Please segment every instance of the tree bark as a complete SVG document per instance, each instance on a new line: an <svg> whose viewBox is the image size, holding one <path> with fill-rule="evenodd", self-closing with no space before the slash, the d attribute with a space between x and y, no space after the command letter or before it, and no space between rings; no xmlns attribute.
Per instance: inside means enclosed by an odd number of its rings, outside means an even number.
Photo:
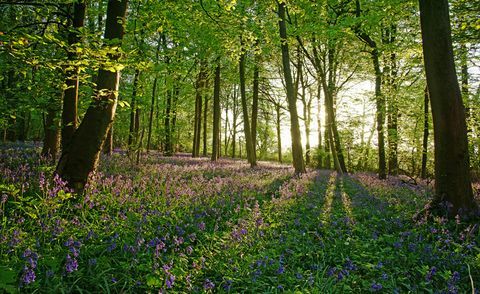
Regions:
<svg viewBox="0 0 480 294"><path fill-rule="evenodd" d="M422 154L421 176L422 179L426 179L427 175L427 163L428 147L429 125L429 102L428 87L425 87L424 94L424 128L423 133Z"/></svg>
<svg viewBox="0 0 480 294"><path fill-rule="evenodd" d="M228 134L229 128L228 111L229 113L228 100L228 95L226 100L227 100L225 104L225 119L224 138L224 155L227 156L228 156L229 139Z"/></svg>
<svg viewBox="0 0 480 294"><path fill-rule="evenodd" d="M393 51L385 62L390 65L388 67L388 72L384 74L386 81L385 83L388 91L387 116L387 129L388 151L388 173L392 175L398 175L398 108L397 93L398 89L397 74L397 64L396 55ZM390 46L395 42L396 36L396 25L392 25L386 30L384 43ZM383 71L387 71L387 67L386 69Z"/></svg>
<svg viewBox="0 0 480 294"><path fill-rule="evenodd" d="M172 155L177 151L177 144L178 146L180 132L177 132L176 124L177 122L177 110L178 98L180 94L180 88L178 84L177 84L175 85L174 86L173 96L172 109L172 118L170 132L171 147L170 147ZM175 137L175 134L177 138L173 141Z"/></svg>
<svg viewBox="0 0 480 294"><path fill-rule="evenodd" d="M237 89L236 85L234 85L233 94L233 108L232 113L233 111L232 132L232 158L235 158L236 152L236 142L237 128L238 110L237 93Z"/></svg>
<svg viewBox="0 0 480 294"><path fill-rule="evenodd" d="M208 135L207 137L208 127L207 123L208 121L208 105L209 99L208 95L204 95L204 99L203 116L203 141L202 139L203 145L203 150L202 154L205 158L206 157L208 153L207 147L207 143Z"/></svg>
<svg viewBox="0 0 480 294"><path fill-rule="evenodd" d="M277 148L278 160L281 164L282 162L282 149L281 130L281 111L280 104L275 104L276 116L276 123L277 143Z"/></svg>
<svg viewBox="0 0 480 294"><path fill-rule="evenodd" d="M219 153L220 143L219 145L220 129L221 114L220 103L220 89L221 75L220 61L219 59L215 71L214 89L213 102L213 122L212 145L212 150L211 161L217 161L219 157Z"/></svg>
<svg viewBox="0 0 480 294"><path fill-rule="evenodd" d="M98 75L97 97L91 103L82 122L72 138L71 143L63 152L58 164L56 171L62 178L68 182L68 185L76 191L81 191L86 183L88 179L89 174L97 168L100 151L113 122L117 103L118 90L120 75L119 71L111 71L104 69L100 69ZM124 34L124 26L127 8L127 0L109 0L107 10L107 15L104 39L118 44L109 44L109 46L119 46ZM119 57L118 53L108 54L108 58L113 62L117 61Z"/></svg>
<svg viewBox="0 0 480 294"><path fill-rule="evenodd" d="M469 158L466 119L465 112L458 83L453 56L448 0L419 0L420 6L420 14L424 59L433 120L435 151L435 197L433 204L441 205L447 203L452 206L449 210L449 216L471 212L478 212L478 206L474 201L469 168Z"/></svg>
<svg viewBox="0 0 480 294"><path fill-rule="evenodd" d="M241 99L243 118L244 132L245 136L246 146L247 159L251 167L257 166L255 161L253 145L251 133L251 129L248 112L246 92L245 85L245 53L242 48L242 53L240 57L239 66L240 89Z"/></svg>
<svg viewBox="0 0 480 294"><path fill-rule="evenodd" d="M251 116L252 121L251 126L252 146L253 150L252 151L252 155L256 163L257 147L257 129L258 111L259 89L259 57L255 55L255 61L253 75L253 85L252 108L252 118Z"/></svg>
<svg viewBox="0 0 480 294"><path fill-rule="evenodd" d="M140 74L140 72L137 68L135 71L133 83L132 97L131 101L130 110L130 123L128 141L128 147L130 151L133 148L136 143L138 138L138 134L137 121L139 120L138 113L139 109L137 105L137 100L136 102L137 94L138 82Z"/></svg>
<svg viewBox="0 0 480 294"><path fill-rule="evenodd" d="M113 152L113 123L108 131L105 141L102 148L103 148L103 153L107 155L111 155Z"/></svg>
<svg viewBox="0 0 480 294"><path fill-rule="evenodd" d="M164 152L163 152L165 156L171 156L173 155L171 126L171 119L172 99L172 95L173 89L168 89L166 95L166 103L165 112L164 125L165 139L164 148Z"/></svg>
<svg viewBox="0 0 480 294"><path fill-rule="evenodd" d="M379 58L380 53L376 47L371 51L371 55L374 67L375 73L375 89L376 111L377 128L378 142L378 173L379 179L386 179L386 166L385 143L384 125L385 117L385 101L383 96L381 92L382 74L380 67L380 63Z"/></svg>
<svg viewBox="0 0 480 294"><path fill-rule="evenodd" d="M206 72L206 62L202 61L200 65L200 70L197 76L196 87L195 111L194 124L194 135L192 147L192 157L198 157L200 153L200 142L201 136L200 138L202 127L201 129L202 121L202 105L203 101L202 97L205 86Z"/></svg>
<svg viewBox="0 0 480 294"><path fill-rule="evenodd" d="M70 141L77 127L77 118L79 78L79 68L72 64L72 70L67 71L66 76L66 88L64 91L63 100L61 144L62 149L66 148ZM68 34L68 42L70 49L67 55L68 62L74 63L78 56L75 50L76 46L74 45L81 41L78 30L84 26L86 11L86 4L85 0L75 1L73 5L73 23L72 28Z"/></svg>
<svg viewBox="0 0 480 294"><path fill-rule="evenodd" d="M293 165L296 173L305 173L305 166L303 158L303 153L301 141L301 136L299 123L296 102L297 96L294 91L292 75L290 67L290 59L287 38L287 34L285 18L285 3L278 3L279 27L279 32L281 40L281 46L283 70L286 86L287 97L289 113L290 113L291 127L292 147Z"/></svg>
<svg viewBox="0 0 480 294"><path fill-rule="evenodd" d="M318 159L317 168L321 168L324 167L323 162L322 138L321 118L320 113L321 115L321 83L317 80L318 85L317 86L317 105L318 111L317 115L318 135Z"/></svg>
<svg viewBox="0 0 480 294"><path fill-rule="evenodd" d="M56 117L57 112L54 108L48 107L46 118L44 124L44 136L42 152L41 151L42 156L48 157L50 159L54 162L56 161L56 157L58 153L59 141L59 134L58 123Z"/></svg>
<svg viewBox="0 0 480 294"><path fill-rule="evenodd" d="M157 87L158 79L156 72L153 83L151 99L149 117L149 121L147 139L147 145L146 147L148 153L151 147L151 141L153 126L153 120L155 105ZM159 58L159 53L162 42L162 36L161 33L157 42L156 55L156 62L158 62Z"/></svg>
<svg viewBox="0 0 480 294"><path fill-rule="evenodd" d="M384 127L385 117L385 101L381 91L382 77L382 72L380 66L380 53L378 49L377 44L370 36L362 30L359 24L354 27L357 37L363 41L372 49L370 53L372 59L375 75L375 89L376 111L377 130L378 140L378 173L379 179L386 179L386 166L385 143ZM356 16L358 19L361 15L361 9L360 0L355 0L356 8Z"/></svg>

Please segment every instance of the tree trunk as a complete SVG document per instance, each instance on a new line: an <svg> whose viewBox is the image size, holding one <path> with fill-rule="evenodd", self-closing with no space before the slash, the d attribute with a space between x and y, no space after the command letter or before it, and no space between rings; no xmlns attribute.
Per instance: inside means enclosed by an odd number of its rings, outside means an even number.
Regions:
<svg viewBox="0 0 480 294"><path fill-rule="evenodd" d="M165 110L164 125L165 139L164 148L163 152L165 156L171 156L173 155L172 144L171 121L171 117L170 119L171 114L172 102L172 95L173 89L168 89L166 95L166 103Z"/></svg>
<svg viewBox="0 0 480 294"><path fill-rule="evenodd" d="M228 119L228 110L229 112L228 103L228 95L226 100L227 100L225 104L225 119L224 138L224 155L227 156L228 156L229 139L228 134L229 128Z"/></svg>
<svg viewBox="0 0 480 294"><path fill-rule="evenodd" d="M397 90L397 65L396 54L392 52L389 56L389 59L385 62L389 64L388 71L385 76L386 80L386 85L388 90L387 117L387 129L388 151L388 171L390 175L398 175L398 111ZM391 25L389 29L386 30L385 42L389 47L395 42L396 36L396 25Z"/></svg>
<svg viewBox="0 0 480 294"><path fill-rule="evenodd" d="M153 120L155 105L157 87L158 79L156 72L155 75L152 88L152 93L150 106L149 119L148 131L147 138L147 145L146 147L148 153L151 147L151 141L153 125ZM156 55L156 62L158 62L159 58L159 53L162 42L162 36L161 33L157 42Z"/></svg>
<svg viewBox="0 0 480 294"><path fill-rule="evenodd" d="M326 113L325 130L326 134L325 139L329 149L326 149L326 152L332 151L331 154L335 169L340 169L342 173L347 172L342 150L341 143L337 127L336 121L336 117L334 106L334 87L333 80L331 76L328 79L328 85L326 79L325 74L317 73L319 76L319 80L322 82L325 99L325 109ZM327 163L329 169L331 164L329 156L327 157L328 165ZM329 72L332 72L333 76L333 70L329 68Z"/></svg>
<svg viewBox="0 0 480 294"><path fill-rule="evenodd" d="M424 94L424 127L423 134L422 155L421 176L422 179L426 179L427 175L427 163L428 147L429 125L429 102L428 87L425 87Z"/></svg>
<svg viewBox="0 0 480 294"><path fill-rule="evenodd" d="M100 69L98 75L97 97L91 103L82 122L72 138L71 143L63 152L57 167L56 171L62 178L68 182L68 185L76 191L81 191L86 183L90 173L97 168L100 151L113 122L117 103L118 90L120 75L119 71L112 71L104 69ZM127 0L109 0L107 10L107 15L104 39L117 44L109 44L109 46L119 46L124 34L124 29L127 7ZM114 63L119 58L119 54L115 53L112 53L107 56Z"/></svg>
<svg viewBox="0 0 480 294"><path fill-rule="evenodd" d="M235 158L236 152L236 141L237 129L238 109L237 94L237 90L236 85L234 85L233 94L233 108L232 113L233 111L232 131L232 158Z"/></svg>
<svg viewBox="0 0 480 294"><path fill-rule="evenodd" d="M322 139L321 116L320 117L321 111L321 83L317 80L318 85L317 86L317 105L318 111L317 115L318 135L318 159L317 168L322 168L324 167L323 162Z"/></svg>
<svg viewBox="0 0 480 294"><path fill-rule="evenodd" d="M72 70L67 71L66 85L67 87L64 91L63 100L62 123L62 128L61 141L62 149L66 148L70 141L77 127L77 109L78 105L79 71L78 67L72 64ZM75 44L79 43L81 40L78 30L84 26L86 11L86 5L85 0L81 0L73 3L73 26L68 35L68 40L69 50L67 57L69 63L74 63L78 56L75 50L76 48Z"/></svg>
<svg viewBox="0 0 480 294"><path fill-rule="evenodd" d="M282 162L282 150L281 131L281 111L280 104L276 104L275 106L276 114L276 123L277 143L277 148L278 160L281 164Z"/></svg>
<svg viewBox="0 0 480 294"><path fill-rule="evenodd" d="M179 141L179 131L178 133L176 128L177 116L177 110L178 98L180 94L180 87L176 84L174 87L172 107L172 118L170 131L170 135L171 147L170 147L172 156L177 150L177 145ZM175 137L176 134L177 138L173 141Z"/></svg>
<svg viewBox="0 0 480 294"><path fill-rule="evenodd" d="M58 123L56 117L56 110L52 108L48 108L46 118L44 124L44 138L42 151L41 155L47 157L55 162L59 147L59 134Z"/></svg>
<svg viewBox="0 0 480 294"><path fill-rule="evenodd" d="M220 84L221 80L220 79L221 70L220 65L220 61L219 59L215 71L214 91L213 100L213 122L212 145L212 152L211 161L215 161L219 158L220 144L219 145L220 129L221 114L220 103Z"/></svg>
<svg viewBox="0 0 480 294"><path fill-rule="evenodd" d="M374 67L375 73L375 89L376 111L377 128L378 142L378 173L379 179L386 179L386 166L385 143L384 127L385 115L385 101L383 96L381 92L382 74L380 67L379 56L380 54L377 48L375 48L371 51L371 55Z"/></svg>
<svg viewBox="0 0 480 294"><path fill-rule="evenodd" d="M450 216L472 212L478 212L478 207L474 200L470 177L466 118L454 64L448 4L448 0L420 0L420 15L425 67L433 119L435 150L435 194L434 204L440 205L447 203L452 206L449 212Z"/></svg>
<svg viewBox="0 0 480 294"><path fill-rule="evenodd" d="M303 67L302 63L302 59L300 53L300 46L298 46L299 57L297 63L298 61L298 68L297 72L298 76L298 80L297 85L301 85L302 88L301 91L300 99L303 105L303 116L305 128L306 141L305 164L308 166L310 163L310 120L311 120L310 113L310 109L306 97L306 85L302 68ZM298 94L298 88L297 91Z"/></svg>
<svg viewBox="0 0 480 294"><path fill-rule="evenodd" d="M257 148L257 130L258 110L259 88L259 60L258 56L255 56L255 60L253 76L253 86L252 109L252 121L251 125L252 147L253 149L252 154L254 162L256 162Z"/></svg>
<svg viewBox="0 0 480 294"><path fill-rule="evenodd" d="M113 152L113 123L108 131L105 141L103 145L103 153L107 155L111 155Z"/></svg>
<svg viewBox="0 0 480 294"><path fill-rule="evenodd" d="M257 166L255 161L253 145L251 133L251 129L248 112L247 103L246 91L245 86L245 53L242 47L242 53L240 57L239 66L240 88L241 99L243 118L244 132L245 136L246 146L247 159L251 167ZM243 47L243 41L242 44Z"/></svg>
<svg viewBox="0 0 480 294"><path fill-rule="evenodd" d="M208 118L208 104L209 100L208 95L204 95L204 99L203 118L203 141L202 139L203 145L203 150L202 154L205 158L206 157L208 153L207 146L207 138L208 124L207 126Z"/></svg>
<svg viewBox="0 0 480 294"><path fill-rule="evenodd" d="M380 68L380 54L376 42L366 33L362 29L359 24L354 27L357 37L364 41L371 49L371 54L375 75L375 89L376 111L377 130L378 140L378 174L380 179L386 179L386 167L385 144L384 126L385 116L385 101L381 91L382 77L382 72ZM359 18L362 12L361 7L360 0L355 0L356 8L356 17Z"/></svg>
<svg viewBox="0 0 480 294"><path fill-rule="evenodd" d="M202 119L202 105L203 101L202 97L205 86L206 72L206 62L202 61L200 65L200 70L197 77L196 86L195 112L194 123L194 135L192 147L192 157L198 157L200 152L200 138L202 127L201 129Z"/></svg>
<svg viewBox="0 0 480 294"><path fill-rule="evenodd" d="M294 91L292 75L290 67L290 60L287 39L287 32L285 18L285 3L278 3L279 27L279 32L281 40L281 46L283 70L286 86L286 91L291 123L292 150L293 164L296 173L305 173L305 166L303 158L303 153L301 141L301 136L299 123L296 102L296 96Z"/></svg>
<svg viewBox="0 0 480 294"><path fill-rule="evenodd" d="M128 146L129 150L131 150L137 142L136 142L138 138L138 128L136 127L137 121L139 118L137 117L137 113L139 110L136 99L137 97L138 79L139 81L140 71L136 68L133 83L132 97L131 101L130 110L130 123L128 141Z"/></svg>

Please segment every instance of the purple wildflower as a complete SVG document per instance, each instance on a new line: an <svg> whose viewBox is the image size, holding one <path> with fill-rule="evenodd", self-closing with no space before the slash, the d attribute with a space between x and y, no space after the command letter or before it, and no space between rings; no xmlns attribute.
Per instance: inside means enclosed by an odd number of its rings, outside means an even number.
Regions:
<svg viewBox="0 0 480 294"><path fill-rule="evenodd" d="M431 268L427 274L426 277L427 282L431 281L433 277L436 273L437 270L435 266L431 267Z"/></svg>
<svg viewBox="0 0 480 294"><path fill-rule="evenodd" d="M24 267L24 272L22 278L23 283L25 284L29 284L35 281L36 276L35 273L32 268L26 267Z"/></svg>
<svg viewBox="0 0 480 294"><path fill-rule="evenodd" d="M208 279L207 278L203 284L204 289L206 290L213 289L215 286L215 284Z"/></svg>
<svg viewBox="0 0 480 294"><path fill-rule="evenodd" d="M379 291L383 288L382 284L374 282L373 282L371 286L372 291L377 292L375 291Z"/></svg>
<svg viewBox="0 0 480 294"><path fill-rule="evenodd" d="M166 287L169 289L171 289L173 286L175 280L175 276L171 274L169 274L166 279Z"/></svg>
<svg viewBox="0 0 480 294"><path fill-rule="evenodd" d="M72 273L72 272L77 270L78 268L78 263L76 259L75 258L71 258L71 257L68 253L67 258L67 260L65 266L65 270L66 268L67 273Z"/></svg>

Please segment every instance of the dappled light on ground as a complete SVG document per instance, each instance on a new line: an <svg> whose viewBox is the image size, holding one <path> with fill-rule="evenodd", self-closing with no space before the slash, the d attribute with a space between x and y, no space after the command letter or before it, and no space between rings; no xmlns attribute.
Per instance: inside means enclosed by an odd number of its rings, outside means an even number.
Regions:
<svg viewBox="0 0 480 294"><path fill-rule="evenodd" d="M324 196L325 198L323 206L321 213L321 217L324 224L328 223L329 222L331 213L332 205L335 195L336 184L337 178L337 173L333 172L330 176L328 183L327 189Z"/></svg>

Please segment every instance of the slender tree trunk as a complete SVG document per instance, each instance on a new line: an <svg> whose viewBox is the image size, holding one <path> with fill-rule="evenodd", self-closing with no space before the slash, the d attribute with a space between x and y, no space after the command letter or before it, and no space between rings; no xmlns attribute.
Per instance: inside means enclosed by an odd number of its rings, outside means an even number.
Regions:
<svg viewBox="0 0 480 294"><path fill-rule="evenodd" d="M56 157L58 153L59 149L59 134L58 123L56 117L57 111L53 108L48 108L46 117L44 125L44 136L42 152L42 156L48 157L50 159L54 162L56 161Z"/></svg>
<svg viewBox="0 0 480 294"><path fill-rule="evenodd" d="M178 148L177 147L179 140L179 132L177 132L176 124L177 120L177 110L178 98L180 94L180 88L178 84L174 86L173 98L172 113L173 116L172 119L170 132L171 144L170 150L171 148L172 155L176 153ZM175 136L176 134L177 136L174 143L172 140L176 137Z"/></svg>
<svg viewBox="0 0 480 294"><path fill-rule="evenodd" d="M433 120L435 151L435 190L436 194L434 204L450 203L449 216L471 212L478 212L478 207L474 200L470 176L466 118L454 64L448 3L448 0L420 0L420 15L425 67Z"/></svg>
<svg viewBox="0 0 480 294"><path fill-rule="evenodd" d="M211 160L216 161L219 157L219 152L220 146L219 142L220 132L221 112L220 105L220 86L221 78L220 76L221 72L220 63L219 59L215 71L214 89L213 102L213 122L212 145L212 153Z"/></svg>
<svg viewBox="0 0 480 294"><path fill-rule="evenodd" d="M105 69L100 69L98 76L97 96L91 103L82 122L72 138L71 143L63 152L57 167L56 171L63 179L67 181L69 186L77 191L81 191L86 183L90 173L97 168L100 151L113 122L117 103L118 89L120 74L118 71L113 72ZM127 7L127 0L109 0L107 10L106 26L104 39L117 44L109 44L109 46L115 46L119 47L124 34L124 29ZM107 56L114 63L119 58L119 54L115 53L112 53Z"/></svg>
<svg viewBox="0 0 480 294"><path fill-rule="evenodd" d="M424 127L423 134L422 155L421 176L422 179L426 179L427 175L427 163L428 147L429 125L429 102L428 87L425 87L424 94Z"/></svg>
<svg viewBox="0 0 480 294"><path fill-rule="evenodd" d="M381 92L382 74L380 67L379 56L380 54L377 48L374 48L371 53L373 63L375 72L375 88L376 110L377 129L378 141L378 173L379 179L386 179L386 166L385 143L384 127L385 115L385 101L383 96Z"/></svg>
<svg viewBox="0 0 480 294"><path fill-rule="evenodd" d="M148 154L151 148L151 142L153 126L153 121L155 105L157 87L158 79L159 78L155 77L153 82L151 100L150 104L149 117L148 131L147 138L147 144L146 148Z"/></svg>
<svg viewBox="0 0 480 294"><path fill-rule="evenodd" d="M203 118L203 150L202 154L205 158L206 157L208 153L207 146L207 141L208 135L207 137L208 127L207 123L208 121L208 107L209 99L208 95L204 95L204 99Z"/></svg>
<svg viewBox="0 0 480 294"><path fill-rule="evenodd" d="M253 88L252 111L252 121L251 126L252 146L253 150L252 151L253 161L256 162L257 148L257 130L258 110L259 88L259 57L255 55L255 60L253 76Z"/></svg>
<svg viewBox="0 0 480 294"><path fill-rule="evenodd" d="M246 150L248 162L249 162L251 167L256 166L256 163L253 152L254 152L252 138L251 133L251 129L248 112L247 103L246 91L245 86L245 52L242 51L240 58L239 66L240 86L241 101L242 107L243 119L244 131L246 143ZM243 41L242 44L243 46Z"/></svg>
<svg viewBox="0 0 480 294"><path fill-rule="evenodd" d="M282 149L281 130L281 109L279 104L277 104L275 105L276 115L276 123L277 143L277 148L278 160L281 164L282 162Z"/></svg>
<svg viewBox="0 0 480 294"><path fill-rule="evenodd" d="M388 91L387 125L388 155L388 171L390 175L398 175L398 107L397 94L398 90L397 81L397 64L396 55L393 51L389 56L389 59L385 61L391 65L388 68L388 75L386 83ZM386 36L386 43L390 46L395 42L396 36L396 26L392 25L387 31Z"/></svg>
<svg viewBox="0 0 480 294"><path fill-rule="evenodd" d="M324 163L325 163L324 167L327 169L331 169L331 165L332 157L330 151L330 145L329 134L330 130L329 121L328 115L329 116L328 112L325 112L325 119L324 138L325 138L324 143L324 150L325 158ZM325 108L327 108L326 105Z"/></svg>
<svg viewBox="0 0 480 294"><path fill-rule="evenodd" d="M168 89L166 95L165 115L164 120L165 144L164 142L164 154L165 156L169 156L173 155L172 144L171 123L171 119L172 97L172 89Z"/></svg>
<svg viewBox="0 0 480 294"><path fill-rule="evenodd" d="M300 99L303 105L303 116L305 128L306 140L305 164L308 165L310 164L310 138L309 140L310 132L310 111L308 103L306 99L306 85L303 71L302 58L300 54L300 46L298 46L298 51L299 53L297 75L298 75L297 88L297 94L298 92L298 85L301 85L302 89L301 90Z"/></svg>
<svg viewBox="0 0 480 294"><path fill-rule="evenodd" d="M62 149L65 148L70 141L77 127L77 109L78 105L79 71L78 67L72 64L72 70L67 71L66 76L66 88L63 94L62 128L61 141ZM86 11L86 4L85 0L75 1L73 5L73 26L71 30L68 34L69 51L67 55L68 62L74 63L78 56L75 50L76 46L74 45L81 41L78 30L84 26Z"/></svg>
<svg viewBox="0 0 480 294"><path fill-rule="evenodd" d="M202 97L205 86L206 72L206 62L202 61L200 65L200 70L197 77L196 86L195 112L194 125L194 134L192 152L192 157L198 157L200 153L200 138L202 127L201 129L202 121L202 105L203 101Z"/></svg>
<svg viewBox="0 0 480 294"><path fill-rule="evenodd" d="M340 140L336 122L334 104L334 88L332 76L328 78L328 85L327 83L325 75L320 73L319 75L323 85L323 89L325 98L325 107L326 115L325 130L326 134L325 137L328 144L328 149L326 149L326 153L327 152L331 151L331 154L335 169L340 169L342 173L347 172ZM329 156L327 159L328 169L331 165ZM329 73L332 70L333 75L333 69L329 69ZM332 151L335 148L335 152Z"/></svg>
<svg viewBox="0 0 480 294"><path fill-rule="evenodd" d="M376 43L368 34L363 31L359 24L354 29L357 37L366 42L371 49L371 54L375 75L375 89L376 111L376 117L378 141L378 174L380 179L386 179L386 166L385 143L384 127L385 115L385 101L381 91L382 77L382 72L380 66L380 53ZM356 8L356 18L360 17L362 12L360 0L355 0Z"/></svg>
<svg viewBox="0 0 480 294"><path fill-rule="evenodd" d="M137 68L135 72L133 83L132 97L131 101L130 118L130 124L128 140L128 145L129 151L135 145L137 140L138 134L138 128L136 128L137 120L138 120L137 113L138 109L136 100L137 96L138 80L139 80L140 72Z"/></svg>
<svg viewBox="0 0 480 294"><path fill-rule="evenodd" d="M318 159L318 163L317 167L319 168L323 168L324 167L323 162L322 139L322 130L321 125L322 127L321 120L321 83L317 80L318 85L317 86L317 105L318 111L317 115L318 135L318 152L319 150Z"/></svg>
<svg viewBox="0 0 480 294"><path fill-rule="evenodd" d="M232 158L235 158L236 152L236 145L237 125L238 113L237 90L236 85L234 85L233 100L233 108L232 113L233 111L232 132Z"/></svg>
<svg viewBox="0 0 480 294"><path fill-rule="evenodd" d="M147 137L147 144L146 148L148 153L151 148L151 141L153 126L153 121L155 105L155 101L157 98L157 93L156 95L157 88L158 78L156 73L155 75L152 88L152 93L150 107L149 117L149 121ZM158 62L159 58L159 53L162 42L162 35L160 35L158 41L157 40L156 57L156 62Z"/></svg>
<svg viewBox="0 0 480 294"><path fill-rule="evenodd" d="M291 125L292 149L293 163L296 174L305 172L305 166L303 158L303 153L301 141L301 136L299 123L296 102L296 96L294 91L292 75L290 67L290 60L287 39L287 32L285 18L285 3L278 3L279 27L279 32L281 40L282 61L283 67L283 71L286 85L288 106L290 115Z"/></svg>
<svg viewBox="0 0 480 294"><path fill-rule="evenodd" d="M229 139L228 136L229 127L228 114L229 109L228 106L228 95L226 100L227 100L225 104L225 119L224 138L224 155L227 156L228 156Z"/></svg>

